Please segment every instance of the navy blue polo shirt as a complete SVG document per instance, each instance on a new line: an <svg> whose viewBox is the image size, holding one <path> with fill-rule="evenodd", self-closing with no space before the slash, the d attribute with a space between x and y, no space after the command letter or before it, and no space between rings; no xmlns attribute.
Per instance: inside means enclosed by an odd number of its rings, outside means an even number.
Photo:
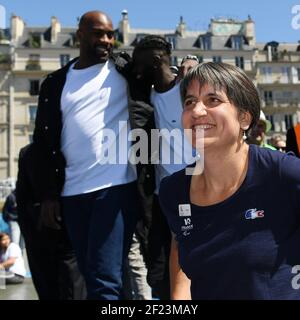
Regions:
<svg viewBox="0 0 300 320"><path fill-rule="evenodd" d="M297 283L297 272L292 268L300 264L300 160L296 157L268 149L250 145L249 152L249 163L246 177L240 188L229 198L217 204L203 207L192 204L189 195L191 176L186 174L184 169L164 179L161 184L159 195L162 209L167 218L169 225L177 240L179 252L179 262L183 270L191 280L191 293L193 299L300 299L300 279Z"/></svg>

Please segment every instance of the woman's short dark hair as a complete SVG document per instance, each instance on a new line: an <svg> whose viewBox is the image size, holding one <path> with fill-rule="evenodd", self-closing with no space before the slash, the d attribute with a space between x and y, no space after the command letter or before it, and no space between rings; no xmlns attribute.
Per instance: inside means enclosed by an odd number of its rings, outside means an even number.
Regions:
<svg viewBox="0 0 300 320"><path fill-rule="evenodd" d="M255 125L258 122L260 113L260 100L258 92L252 81L240 68L224 63L205 62L191 68L181 82L181 96L183 103L187 93L187 89L193 80L197 80L202 87L207 84L212 86L215 90L224 90L230 102L237 107L240 112L250 112L252 119L249 129Z"/></svg>

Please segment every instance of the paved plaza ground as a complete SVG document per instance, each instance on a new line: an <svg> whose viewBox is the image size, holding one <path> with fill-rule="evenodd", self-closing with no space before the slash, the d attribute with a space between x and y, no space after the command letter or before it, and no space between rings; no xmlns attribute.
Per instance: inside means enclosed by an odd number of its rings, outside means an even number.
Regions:
<svg viewBox="0 0 300 320"><path fill-rule="evenodd" d="M26 278L23 284L12 285L8 285L5 289L0 289L0 300L37 300L38 298L32 282L32 278Z"/></svg>

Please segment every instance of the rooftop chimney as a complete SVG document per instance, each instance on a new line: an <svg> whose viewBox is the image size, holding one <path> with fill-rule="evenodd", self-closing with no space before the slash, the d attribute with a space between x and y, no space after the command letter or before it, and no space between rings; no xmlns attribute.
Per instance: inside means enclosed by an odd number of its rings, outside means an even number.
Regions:
<svg viewBox="0 0 300 320"><path fill-rule="evenodd" d="M184 21L183 22L183 18L184 17L180 16L180 21L176 29L176 31L181 37L185 37L186 27L186 25Z"/></svg>
<svg viewBox="0 0 300 320"><path fill-rule="evenodd" d="M55 43L57 42L58 34L59 33L61 32L61 25L56 17L52 16L51 19L51 43Z"/></svg>
<svg viewBox="0 0 300 320"><path fill-rule="evenodd" d="M129 43L129 33L130 29L128 17L128 11L124 9L122 12L122 19L119 24L119 30L122 35L124 45L128 45Z"/></svg>
<svg viewBox="0 0 300 320"><path fill-rule="evenodd" d="M20 37L23 35L24 27L25 26L24 22L21 17L14 15L12 15L11 20L11 37L13 42L18 41L19 37Z"/></svg>

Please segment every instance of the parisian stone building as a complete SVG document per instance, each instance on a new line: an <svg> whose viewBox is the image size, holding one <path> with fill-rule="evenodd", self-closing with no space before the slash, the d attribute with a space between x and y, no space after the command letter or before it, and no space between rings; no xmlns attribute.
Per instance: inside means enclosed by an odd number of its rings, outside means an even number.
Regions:
<svg viewBox="0 0 300 320"><path fill-rule="evenodd" d="M285 134L287 129L300 121L300 111L299 107L300 93L300 47L298 43L280 43L273 41L266 43L257 43L255 33L255 22L249 17L243 21L231 19L211 19L207 30L188 30L183 17L179 18L178 25L172 30L150 29L133 29L130 25L128 13L125 9L121 14L120 21L116 30L116 50L124 50L131 54L136 43L147 34L156 34L164 36L173 46L172 65L179 65L183 57L188 54L196 55L200 61L220 61L232 64L241 68L249 75L256 85L261 95L262 102L265 113L273 125L271 134L278 133ZM0 30L0 181L10 177L15 178L17 174L17 159L20 148L32 141L32 137L37 106L39 87L45 75L63 66L79 53L76 37L76 27L70 28L63 27L56 17L52 17L48 26L38 27L31 27L26 25L21 17L12 15L10 26L7 30Z"/></svg>

